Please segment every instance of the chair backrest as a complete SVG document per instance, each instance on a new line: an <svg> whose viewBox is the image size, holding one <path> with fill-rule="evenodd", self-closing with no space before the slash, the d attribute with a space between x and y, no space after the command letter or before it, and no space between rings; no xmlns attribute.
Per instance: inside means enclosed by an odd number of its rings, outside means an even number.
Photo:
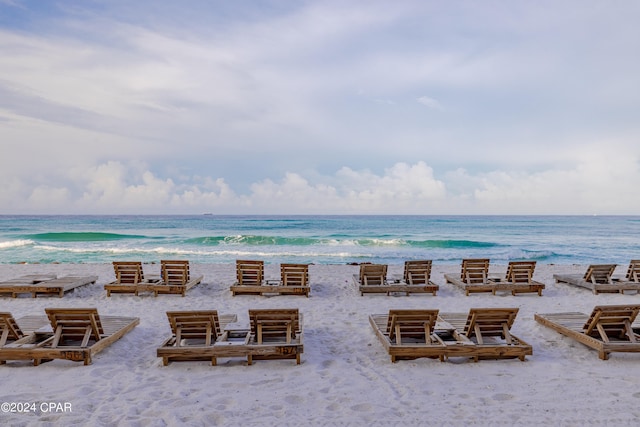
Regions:
<svg viewBox="0 0 640 427"><path fill-rule="evenodd" d="M461 266L461 280L468 284L481 284L486 283L487 279L490 259L463 259Z"/></svg>
<svg viewBox="0 0 640 427"><path fill-rule="evenodd" d="M640 311L640 305L612 305L608 306L595 306L589 318L583 327L584 333L591 336L600 336L604 341L611 337L624 338L626 335L629 340L628 333L632 333L631 326ZM603 332L606 336L602 336Z"/></svg>
<svg viewBox="0 0 640 427"><path fill-rule="evenodd" d="M261 285L264 277L264 261L260 260L236 260L237 283L241 285Z"/></svg>
<svg viewBox="0 0 640 427"><path fill-rule="evenodd" d="M509 263L506 275L506 281L513 283L531 283L533 279L533 276L536 264L536 261L511 261Z"/></svg>
<svg viewBox="0 0 640 427"><path fill-rule="evenodd" d="M249 314L251 333L255 335L258 342L269 341L289 341L296 338L296 335L301 332L301 328L299 310L297 309L249 309Z"/></svg>
<svg viewBox="0 0 640 427"><path fill-rule="evenodd" d="M387 270L388 266L385 264L360 264L360 281L361 285L382 285L386 283Z"/></svg>
<svg viewBox="0 0 640 427"><path fill-rule="evenodd" d="M470 338L474 336L500 336L504 337L506 331L510 330L514 322L518 312L518 308L471 308L464 329L464 334Z"/></svg>
<svg viewBox="0 0 640 427"><path fill-rule="evenodd" d="M627 271L626 278L627 281L636 282L640 282L640 260L631 260Z"/></svg>
<svg viewBox="0 0 640 427"><path fill-rule="evenodd" d="M584 276L584 280L597 284L612 284L612 275L616 267L616 264L594 264L589 266Z"/></svg>
<svg viewBox="0 0 640 427"><path fill-rule="evenodd" d="M419 309L397 309L395 310L389 310L387 325L387 332L391 341L399 342L404 338L410 338L422 340L429 344L430 340L430 336L435 327L439 311L436 309L429 310Z"/></svg>
<svg viewBox="0 0 640 427"><path fill-rule="evenodd" d="M77 341L84 341L82 346L86 346L88 339L92 339L97 342L103 337L104 331L98 312L96 308L46 308L45 311L48 317L56 337L56 342Z"/></svg>
<svg viewBox="0 0 640 427"><path fill-rule="evenodd" d="M21 338L25 335L20 328L12 314L8 312L0 312L0 347L4 346L8 341L14 341Z"/></svg>
<svg viewBox="0 0 640 427"><path fill-rule="evenodd" d="M189 260L161 260L161 272L163 283L170 285L185 285L190 280L189 265Z"/></svg>
<svg viewBox="0 0 640 427"><path fill-rule="evenodd" d="M219 318L218 314L216 310L201 310L197 311L167 311L167 317L172 331L176 338L177 344L180 345L180 340L185 339L204 339L207 345L214 343L221 333Z"/></svg>
<svg viewBox="0 0 640 427"><path fill-rule="evenodd" d="M309 284L308 264L281 264L280 268L281 272L281 281L284 286L308 286Z"/></svg>
<svg viewBox="0 0 640 427"><path fill-rule="evenodd" d="M412 260L410 261L405 261L404 266L404 270L403 279L405 283L415 285L413 284L420 285L427 284L429 283L432 265L432 260Z"/></svg>
<svg viewBox="0 0 640 427"><path fill-rule="evenodd" d="M128 284L133 284L142 282L144 280L144 276L141 262L133 261L114 261L113 264L116 279L117 283Z"/></svg>

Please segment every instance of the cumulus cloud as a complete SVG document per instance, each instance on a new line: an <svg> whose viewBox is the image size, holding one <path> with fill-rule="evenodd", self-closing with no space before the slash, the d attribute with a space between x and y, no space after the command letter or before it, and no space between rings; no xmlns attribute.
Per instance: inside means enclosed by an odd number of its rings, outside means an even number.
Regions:
<svg viewBox="0 0 640 427"><path fill-rule="evenodd" d="M497 171L472 173L462 168L446 172L439 178L423 160L413 164L397 163L380 173L343 167L331 175L315 175L311 177L295 172L287 172L280 180L264 179L251 184L246 192L234 190L223 178L201 177L184 177L178 182L148 170L144 163L108 162L90 167L79 167L69 171L64 178L68 184L53 186L43 182L28 186L14 179L0 190L0 201L5 207L5 213L192 214L207 212L223 214L430 214L578 214L587 212L597 214L632 214L640 210L640 202L634 197L635 183L640 182L639 160L619 157L615 163L603 163L596 157L585 156L584 161L572 169L539 171L534 173Z"/></svg>

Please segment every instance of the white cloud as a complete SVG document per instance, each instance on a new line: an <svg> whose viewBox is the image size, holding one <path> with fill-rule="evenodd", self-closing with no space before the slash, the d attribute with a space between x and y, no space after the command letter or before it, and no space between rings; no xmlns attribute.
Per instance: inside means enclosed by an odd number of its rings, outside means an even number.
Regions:
<svg viewBox="0 0 640 427"><path fill-rule="evenodd" d="M616 200L633 198L626 182L637 178L636 161L640 156L636 110L640 80L640 60L631 54L640 46L640 29L633 19L640 6L626 1L614 7L579 7L572 2L541 8L518 2L496 8L472 3L406 2L339 2L266 3L261 9L234 2L197 2L186 9L169 2L116 2L78 7L63 0L34 14L29 3L0 0L0 6L33 21L27 28L0 27L0 173L3 210L34 212L46 206L69 212L212 211L257 213L307 211L441 213L553 212L631 211ZM425 107L439 114L425 114Z"/></svg>
<svg viewBox="0 0 640 427"><path fill-rule="evenodd" d="M443 106L435 99L431 98L427 96L422 96L417 99L419 103L431 109L442 111L444 110Z"/></svg>
<svg viewBox="0 0 640 427"><path fill-rule="evenodd" d="M534 173L496 171L472 174L463 169L453 170L438 178L425 162L394 164L379 175L369 170L355 170L344 166L332 175L315 175L311 178L295 172L287 172L280 180L264 179L252 184L246 193L234 191L223 178L197 177L183 178L180 182L160 177L147 169L144 163L109 162L91 167L76 167L64 177L68 185L26 184L13 179L0 192L0 200L7 213L75 213L114 214L123 213L169 214L210 212L224 214L501 214L578 214L583 213L606 214L632 214L640 210L640 201L635 197L636 183L640 181L639 159L617 157L614 162L603 163L596 154L586 157L578 167L571 169L541 171Z"/></svg>

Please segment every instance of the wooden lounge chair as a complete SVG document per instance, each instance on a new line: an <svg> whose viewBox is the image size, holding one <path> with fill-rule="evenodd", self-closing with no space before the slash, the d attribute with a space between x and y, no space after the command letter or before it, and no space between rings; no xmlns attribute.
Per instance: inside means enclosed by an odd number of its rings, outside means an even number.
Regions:
<svg viewBox="0 0 640 427"><path fill-rule="evenodd" d="M76 361L83 361L86 366L91 363L93 355L101 351L131 330L139 323L139 318L106 316L99 316L96 308L50 308L45 310L53 332L44 332L36 331L0 348L0 360L33 360L36 366L43 362L55 359L62 359Z"/></svg>
<svg viewBox="0 0 640 427"><path fill-rule="evenodd" d="M248 347L248 364L251 365L254 359L296 359L296 363L300 365L300 356L303 352L302 317L297 309L249 309L249 315L251 334Z"/></svg>
<svg viewBox="0 0 640 427"><path fill-rule="evenodd" d="M495 295L496 291L510 291L514 296L518 293L538 293L539 296L542 296L542 292L545 288L545 284L533 280L533 276L536 264L536 261L511 261L508 265L505 277L500 279L490 278L489 282L493 285L493 294Z"/></svg>
<svg viewBox="0 0 640 427"><path fill-rule="evenodd" d="M387 272L388 266L385 264L361 264L359 274L353 276L354 282L360 286L382 286L387 284Z"/></svg>
<svg viewBox="0 0 640 427"><path fill-rule="evenodd" d="M640 260L631 260L629 265L625 276L620 278L614 278L612 279L615 285L621 287L620 293L624 293L624 291L629 290L636 290L636 294L640 292Z"/></svg>
<svg viewBox="0 0 640 427"><path fill-rule="evenodd" d="M354 275L354 281L359 287L360 294L369 293L385 293L388 295L393 292L396 293L404 293L408 296L412 293L430 293L435 296L440 287L430 280L432 260L415 260L405 262L402 280L398 279L391 281L387 280L387 265L361 264L360 275Z"/></svg>
<svg viewBox="0 0 640 427"><path fill-rule="evenodd" d="M14 318L11 313L5 312L0 312L0 347L2 347L9 342L15 341L24 337L24 334Z"/></svg>
<svg viewBox="0 0 640 427"><path fill-rule="evenodd" d="M640 352L640 337L632 330L632 324L640 311L640 305L612 305L610 306L596 306L590 315L577 312L535 314L534 318L537 322L598 351L599 358L607 361L611 352Z"/></svg>
<svg viewBox="0 0 640 427"><path fill-rule="evenodd" d="M460 313L441 313L441 319L452 326L471 341L474 345L458 346L448 346L446 357L460 356L471 357L476 361L481 359L518 358L523 362L526 355L532 355L532 346L514 335L510 331L518 312L518 308L472 308L466 316Z"/></svg>
<svg viewBox="0 0 640 427"><path fill-rule="evenodd" d="M310 291L308 267L308 264L280 264L280 280L264 280L264 265L263 261L252 261L236 260L237 282L230 287L233 297L237 294L256 294L260 295L269 294L294 295L304 295L308 297Z"/></svg>
<svg viewBox="0 0 640 427"><path fill-rule="evenodd" d="M157 356L163 358L163 365L167 365L172 361L187 361L210 360L213 367L217 364L217 357L232 356L237 354L227 352L228 346L216 347L216 344L228 343L229 333L224 330L227 325L237 320L237 315L220 315L214 310L200 311L169 311L167 314L172 334L157 350ZM248 337L248 332L244 335Z"/></svg>
<svg viewBox="0 0 640 427"><path fill-rule="evenodd" d="M262 286L264 283L264 261L260 260L236 260L236 282L230 287L233 297L237 294L249 294L260 295L262 292Z"/></svg>
<svg viewBox="0 0 640 427"><path fill-rule="evenodd" d="M114 261L113 264L116 281L103 285L107 293L107 297L111 297L111 293L132 293L137 296L140 292L149 291L154 292L154 285L159 284L160 278L156 276L150 276L146 278L143 271L142 263L138 261Z"/></svg>
<svg viewBox="0 0 640 427"><path fill-rule="evenodd" d="M0 283L0 294L10 294L14 299L20 294L31 294L34 299L39 295L55 295L59 297L63 297L65 293L81 286L95 283L99 276L67 276L59 278L51 274L45 274L43 275L29 275L6 281Z"/></svg>
<svg viewBox="0 0 640 427"><path fill-rule="evenodd" d="M592 264L587 269L584 275L568 274L556 274L553 276L557 283L564 283L589 289L595 294L602 293L624 293L624 290L640 290L640 286L636 282L618 281L614 281L612 276L617 264Z"/></svg>
<svg viewBox="0 0 640 427"><path fill-rule="evenodd" d="M298 264L286 263L280 265L281 279L278 285L277 293L282 294L304 295L308 297L310 290L308 264Z"/></svg>
<svg viewBox="0 0 640 427"><path fill-rule="evenodd" d="M429 358L437 358L443 361L446 353L446 345L435 332L438 310L406 309L408 310L389 310L388 315L369 315L369 321L377 336L389 354L393 363L400 359L411 360L424 357Z"/></svg>
<svg viewBox="0 0 640 427"><path fill-rule="evenodd" d="M471 293L488 292L494 293L495 285L488 281L489 259L463 259L461 265L461 272L459 275L449 274L444 275L446 282L462 288L467 296Z"/></svg>
<svg viewBox="0 0 640 427"><path fill-rule="evenodd" d="M148 287L153 290L155 297L159 294L178 294L184 297L187 291L202 282L204 276L191 276L189 266L189 260L161 260L161 281Z"/></svg>
<svg viewBox="0 0 640 427"><path fill-rule="evenodd" d="M27 316L16 320L10 312L0 312L0 348L7 346L12 346L15 342L23 339L28 335L32 334L36 330L44 326L48 323L46 317L42 316ZM0 358L0 365L6 363L6 360Z"/></svg>

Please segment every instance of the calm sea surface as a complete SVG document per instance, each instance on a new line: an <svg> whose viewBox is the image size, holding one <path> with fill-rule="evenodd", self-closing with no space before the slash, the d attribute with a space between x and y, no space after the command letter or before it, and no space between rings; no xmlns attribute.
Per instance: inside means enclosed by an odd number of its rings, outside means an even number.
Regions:
<svg viewBox="0 0 640 427"><path fill-rule="evenodd" d="M494 264L506 263L511 260L536 260L542 263L564 264L609 262L623 264L640 257L640 216L226 216L203 215L199 216L0 216L0 263L106 263L116 260L158 261L162 259L183 258L198 263L229 263L242 258L264 259L267 263L306 262L321 264L338 264L356 262L400 264L409 259L431 259L435 262L455 264L468 257L489 257Z"/></svg>

